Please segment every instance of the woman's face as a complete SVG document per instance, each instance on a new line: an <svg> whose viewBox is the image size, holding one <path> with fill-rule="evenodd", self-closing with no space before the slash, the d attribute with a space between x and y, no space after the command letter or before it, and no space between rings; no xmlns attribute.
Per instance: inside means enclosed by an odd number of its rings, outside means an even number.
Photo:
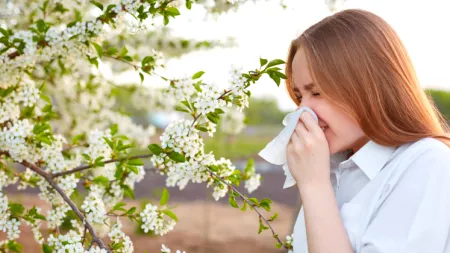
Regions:
<svg viewBox="0 0 450 253"><path fill-rule="evenodd" d="M310 107L317 115L319 119L319 125L323 130L330 149L330 155L346 150L351 149L355 152L365 144L368 140L359 125L347 114L341 109L323 98L313 83L309 70L308 63L303 49L299 49L293 60L292 67L293 88L295 96L300 103L298 107L305 106Z"/></svg>

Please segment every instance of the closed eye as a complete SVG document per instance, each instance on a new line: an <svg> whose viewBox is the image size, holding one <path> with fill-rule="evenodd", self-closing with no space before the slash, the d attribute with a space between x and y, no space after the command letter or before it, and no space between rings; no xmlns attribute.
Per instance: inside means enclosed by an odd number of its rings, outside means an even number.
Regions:
<svg viewBox="0 0 450 253"><path fill-rule="evenodd" d="M320 96L320 93L313 93L313 96Z"/></svg>

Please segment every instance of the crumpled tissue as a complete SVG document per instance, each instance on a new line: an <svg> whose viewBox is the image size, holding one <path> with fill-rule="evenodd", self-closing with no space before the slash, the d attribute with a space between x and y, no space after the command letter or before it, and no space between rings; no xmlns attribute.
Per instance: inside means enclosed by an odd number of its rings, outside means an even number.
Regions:
<svg viewBox="0 0 450 253"><path fill-rule="evenodd" d="M304 106L299 108L299 109L286 115L282 122L285 127L278 135L278 136L268 143L264 149L259 152L259 156L260 156L268 162L277 165L283 165L283 167L286 178L285 182L283 186L284 189L294 186L296 183L289 170L287 162L286 151L289 141L293 132L294 131L301 114L305 111L310 112L318 123L318 118L314 111L308 107Z"/></svg>

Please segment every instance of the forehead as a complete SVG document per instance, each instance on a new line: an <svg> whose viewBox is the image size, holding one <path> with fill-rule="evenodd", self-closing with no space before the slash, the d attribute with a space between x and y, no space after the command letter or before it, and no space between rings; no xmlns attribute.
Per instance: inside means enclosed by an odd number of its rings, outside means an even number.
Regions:
<svg viewBox="0 0 450 253"><path fill-rule="evenodd" d="M300 48L295 55L292 64L292 78L294 89L296 88L302 90L305 88L302 86L313 82L309 71L309 67L304 50Z"/></svg>

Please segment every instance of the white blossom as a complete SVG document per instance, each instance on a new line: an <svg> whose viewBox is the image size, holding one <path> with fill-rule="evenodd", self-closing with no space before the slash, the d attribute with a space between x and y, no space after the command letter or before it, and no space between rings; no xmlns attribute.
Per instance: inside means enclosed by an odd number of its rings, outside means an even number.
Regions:
<svg viewBox="0 0 450 253"><path fill-rule="evenodd" d="M106 215L106 210L104 202L102 200L102 196L104 192L103 188L102 190L98 185L92 185L89 192L88 196L85 199L81 207L81 208L86 214L86 218L88 222L95 223L103 223Z"/></svg>
<svg viewBox="0 0 450 253"><path fill-rule="evenodd" d="M248 107L249 103L248 98L249 100L249 97L246 92L247 79L241 74L243 74L241 69L240 68L232 67L229 72L229 76L230 89L233 97L235 97L239 98L239 100L237 104L239 109L239 111L241 111L246 107Z"/></svg>
<svg viewBox="0 0 450 253"><path fill-rule="evenodd" d="M245 187L249 193L251 193L257 189L260 186L261 182L261 175L259 174L253 174L249 179L245 181Z"/></svg>
<svg viewBox="0 0 450 253"><path fill-rule="evenodd" d="M64 204L59 205L54 207L49 211L47 211L47 219L49 228L55 228L61 225L65 216L66 216L66 212L70 210L70 206L69 205L64 203Z"/></svg>
<svg viewBox="0 0 450 253"><path fill-rule="evenodd" d="M171 253L171 250L163 244L162 245L161 252L164 253ZM177 250L176 253L185 253L187 252L183 251Z"/></svg>
<svg viewBox="0 0 450 253"><path fill-rule="evenodd" d="M121 247L116 251L114 252L123 253L130 253L134 252L134 247L132 242L129 237L123 232L122 231L122 225L119 219L117 219L117 222L113 225L109 234L108 234L112 242L117 244L118 243L122 243L122 247Z"/></svg>
<svg viewBox="0 0 450 253"><path fill-rule="evenodd" d="M172 218L166 219L164 214L155 206L151 204L147 204L144 210L139 214L142 223L141 227L146 234L149 231L154 231L154 233L161 236L166 234L173 229L176 223Z"/></svg>
<svg viewBox="0 0 450 253"><path fill-rule="evenodd" d="M0 190L1 190L9 185L13 184L17 182L18 178L13 176L11 177L8 175L7 175L5 171L1 170L0 171Z"/></svg>
<svg viewBox="0 0 450 253"><path fill-rule="evenodd" d="M192 97L196 92L196 90L192 79L188 78L181 78L183 79L176 80L170 85L168 90L167 93L169 98L173 97L178 101L176 102L186 100L190 101Z"/></svg>

